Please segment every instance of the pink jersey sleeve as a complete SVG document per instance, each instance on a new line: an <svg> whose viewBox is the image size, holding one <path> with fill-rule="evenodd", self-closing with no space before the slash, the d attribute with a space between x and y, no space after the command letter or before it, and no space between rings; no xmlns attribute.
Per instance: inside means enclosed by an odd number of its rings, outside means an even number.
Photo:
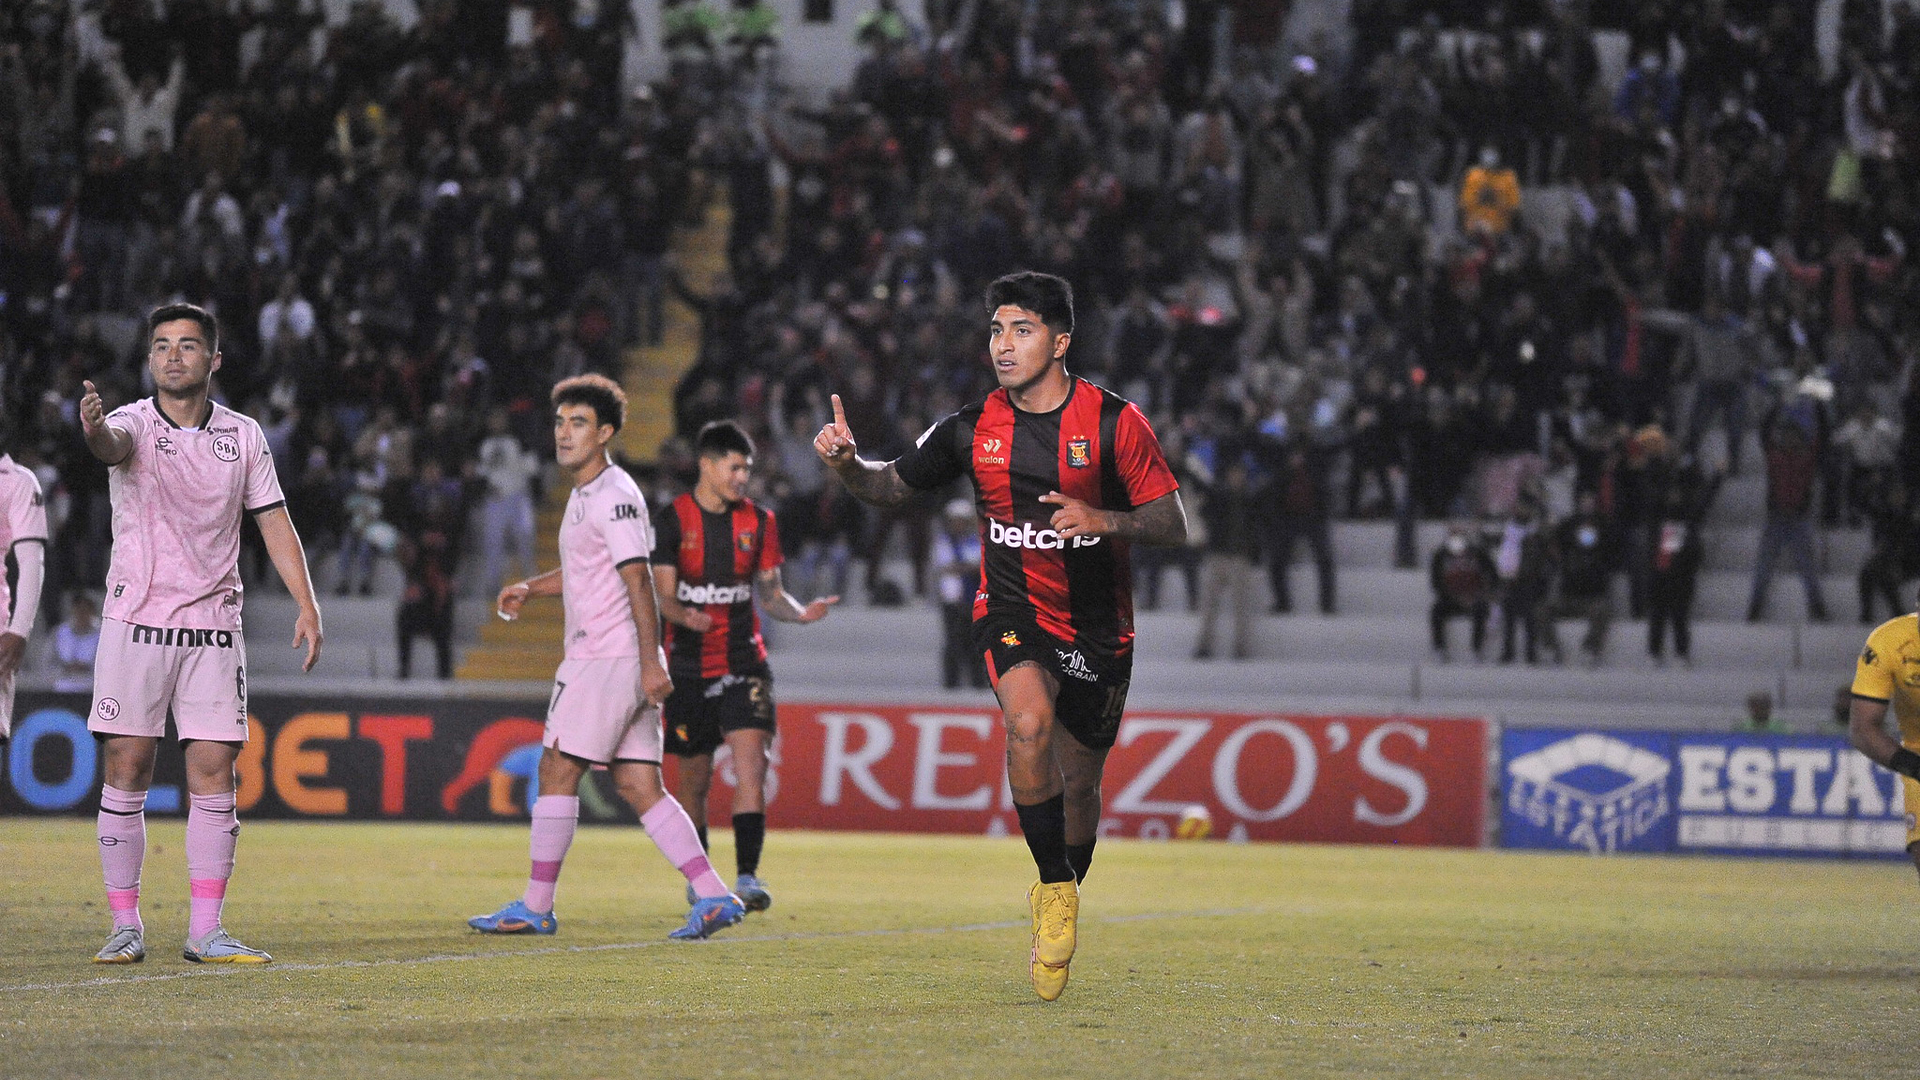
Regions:
<svg viewBox="0 0 1920 1080"><path fill-rule="evenodd" d="M137 401L115 410L105 418L105 423L127 434L129 438L129 454L113 467L124 467L141 455L141 449L148 426L147 418L139 407L142 403Z"/></svg>
<svg viewBox="0 0 1920 1080"><path fill-rule="evenodd" d="M20 477L20 482L10 487L6 509L12 544L27 540L47 541L48 537L47 518L43 495L37 478L31 471L16 465L14 469Z"/></svg>
<svg viewBox="0 0 1920 1080"><path fill-rule="evenodd" d="M631 562L648 560L654 547L654 537L648 509L635 484L606 484L589 512L599 517L599 526L609 556L616 570Z"/></svg>
<svg viewBox="0 0 1920 1080"><path fill-rule="evenodd" d="M277 478L277 470L270 450L261 431L256 424L248 424L244 430L250 435L241 452L248 454L243 504L249 513L255 513L285 505L285 498Z"/></svg>

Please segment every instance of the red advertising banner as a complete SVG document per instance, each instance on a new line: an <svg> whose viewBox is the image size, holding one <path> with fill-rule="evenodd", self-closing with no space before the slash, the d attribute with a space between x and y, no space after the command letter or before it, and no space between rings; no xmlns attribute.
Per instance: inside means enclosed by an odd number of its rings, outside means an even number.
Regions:
<svg viewBox="0 0 1920 1080"><path fill-rule="evenodd" d="M1487 797L1487 725L1478 719L1377 716L1139 712L1125 718L1105 770L1101 832L1104 836L1166 837L1191 806L1205 807L1216 837L1232 839L1474 846L1481 844ZM259 696L252 702L248 743L237 764L239 806L250 817L492 820L524 819L541 749L543 702L328 700ZM1005 779L1003 726L998 711L936 706L787 704L780 707L768 813L775 828L1013 834L1019 830ZM12 739L0 751L0 813L85 813L98 805L100 752L85 728L85 696L22 693ZM147 808L153 813L177 813L183 805L178 748L169 742L160 757ZM632 814L597 773L581 786L583 820L632 820ZM722 747L709 806L715 825L727 824L733 770Z"/></svg>
<svg viewBox="0 0 1920 1080"><path fill-rule="evenodd" d="M1482 842L1486 799L1486 723L1476 719L1393 717L1143 713L1128 715L1106 765L1101 833L1106 836L1166 837L1190 805L1206 807L1216 836L1233 839L1477 846ZM994 711L910 706L782 705L771 817L783 827L934 832L1018 832L1004 767L1001 717ZM715 781L718 789L733 775L723 761ZM725 796L716 791L709 805L726 806Z"/></svg>

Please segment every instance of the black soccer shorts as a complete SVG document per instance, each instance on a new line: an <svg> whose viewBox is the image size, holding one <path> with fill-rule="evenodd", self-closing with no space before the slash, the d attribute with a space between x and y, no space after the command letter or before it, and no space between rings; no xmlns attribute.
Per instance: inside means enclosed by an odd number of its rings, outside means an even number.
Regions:
<svg viewBox="0 0 1920 1080"><path fill-rule="evenodd" d="M1055 704L1055 718L1081 743L1091 749L1106 750L1114 745L1129 689L1132 666L1132 652L1115 656L1069 644L1041 630L1033 620L991 613L973 624L975 648L984 654L990 678L996 689L1001 675L1017 664L1032 661L1054 677L1059 688Z"/></svg>
<svg viewBox="0 0 1920 1080"><path fill-rule="evenodd" d="M773 734L776 729L771 673L764 669L757 672L681 681L663 705L664 751L683 758L710 755L724 742L727 733L755 728Z"/></svg>

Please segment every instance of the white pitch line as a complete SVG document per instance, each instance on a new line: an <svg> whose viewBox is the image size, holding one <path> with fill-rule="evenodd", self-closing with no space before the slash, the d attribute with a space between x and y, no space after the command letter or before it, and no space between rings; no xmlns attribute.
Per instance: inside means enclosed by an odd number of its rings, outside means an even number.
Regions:
<svg viewBox="0 0 1920 1080"><path fill-rule="evenodd" d="M171 973L100 977L76 982L0 985L0 994L107 988L184 979L240 975L243 970L263 974L325 971L422 965L645 949L690 944L662 938L644 941L562 946L471 954L446 954L367 961L351 960L322 963L275 963L267 966L235 965L202 966ZM1024 920L937 927L883 929L814 933L739 935L706 939L714 945L774 942L800 942L927 934L946 934L1011 929L1030 925ZM1244 908L1177 912L1165 912L1103 917L1086 921L1105 924L1257 914L1266 909Z"/></svg>

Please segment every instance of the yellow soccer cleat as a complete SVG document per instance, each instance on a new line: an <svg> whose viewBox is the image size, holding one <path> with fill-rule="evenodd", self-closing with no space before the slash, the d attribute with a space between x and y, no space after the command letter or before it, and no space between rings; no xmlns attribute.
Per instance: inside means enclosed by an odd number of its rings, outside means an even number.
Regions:
<svg viewBox="0 0 1920 1080"><path fill-rule="evenodd" d="M1079 898L1075 883L1069 881L1056 883L1037 883L1030 889L1029 900L1032 919L1032 946L1030 954L1030 970L1033 986L1038 996L1047 1001L1057 1000L1067 984L1070 964L1076 945L1076 926Z"/></svg>

